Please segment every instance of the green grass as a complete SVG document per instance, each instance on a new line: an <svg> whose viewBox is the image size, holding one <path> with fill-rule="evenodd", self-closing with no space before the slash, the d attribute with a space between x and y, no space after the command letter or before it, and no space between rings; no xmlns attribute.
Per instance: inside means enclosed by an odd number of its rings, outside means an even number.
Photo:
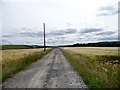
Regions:
<svg viewBox="0 0 120 90"><path fill-rule="evenodd" d="M11 49L30 49L32 47L25 45L2 45L0 49L4 50Z"/></svg>
<svg viewBox="0 0 120 90"><path fill-rule="evenodd" d="M39 48L43 48L43 46L33 45L0 45L0 50L4 50L13 49L26 49Z"/></svg>
<svg viewBox="0 0 120 90"><path fill-rule="evenodd" d="M101 56L97 55L86 55L79 53L81 54L76 54L69 52L71 51L63 50L64 49L61 50L69 62L82 78L89 88L118 88L120 84L120 79L118 77L118 72L120 69L119 70L118 66L109 65L103 64L105 63L101 64L99 63L102 61L107 61L111 59L111 60L114 59L112 60L119 59L120 57L118 56L114 56L110 55L110 56L105 55Z"/></svg>
<svg viewBox="0 0 120 90"><path fill-rule="evenodd" d="M38 51L34 53L31 55L26 56L21 58L17 60L14 60L14 62L10 62L6 64L2 65L2 82L16 74L18 72L22 70L27 66L39 59L41 58L52 50L53 49L46 49L48 50L44 52L42 49L42 51Z"/></svg>

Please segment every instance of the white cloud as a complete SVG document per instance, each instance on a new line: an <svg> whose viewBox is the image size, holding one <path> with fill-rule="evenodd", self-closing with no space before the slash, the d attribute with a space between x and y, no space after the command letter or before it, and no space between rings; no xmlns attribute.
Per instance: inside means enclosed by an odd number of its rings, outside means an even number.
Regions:
<svg viewBox="0 0 120 90"><path fill-rule="evenodd" d="M103 28L105 32L109 31L113 32L115 29L117 33L118 28L117 15L106 17L97 17L96 14L100 11L98 10L100 7L104 7L110 5L117 6L118 0L114 1L115 0L2 0L2 12L3 17L2 18L3 34L6 35L13 35L11 36L16 37L15 39L13 38L6 40L12 43L19 43L23 44L26 43L31 44L41 44L42 46L42 36L38 38L37 39L39 33L37 32L43 32L43 22L47 23L46 24L46 33L50 33L52 36L53 34L55 35L48 38L47 37L48 45L54 45L65 44L72 44L78 42L89 42L89 39L78 39L81 38L85 38L84 36L80 36L76 33L82 31L82 28L90 28L94 27L99 28ZM22 33L20 32L24 32L24 34L28 35L28 32L30 32L29 34L29 38L27 36L24 40L25 37L15 36L16 33ZM76 29L75 32L74 32L70 29ZM93 39L96 37L91 36L91 39ZM70 28L68 31L65 29ZM69 34L65 32L70 32ZM31 38L30 42L29 39L30 38ZM58 37L55 36L59 35L58 36ZM63 36L64 38L64 39L62 38ZM52 39L50 38L53 37ZM93 41L95 40L90 40ZM64 44L63 42L64 40Z"/></svg>

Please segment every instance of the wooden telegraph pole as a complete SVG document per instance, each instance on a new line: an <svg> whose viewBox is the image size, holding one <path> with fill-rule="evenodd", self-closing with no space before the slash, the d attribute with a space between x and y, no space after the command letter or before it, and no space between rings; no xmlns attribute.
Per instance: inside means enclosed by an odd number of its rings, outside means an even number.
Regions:
<svg viewBox="0 0 120 90"><path fill-rule="evenodd" d="M43 23L44 33L44 51L46 51L46 46L45 35L45 23Z"/></svg>

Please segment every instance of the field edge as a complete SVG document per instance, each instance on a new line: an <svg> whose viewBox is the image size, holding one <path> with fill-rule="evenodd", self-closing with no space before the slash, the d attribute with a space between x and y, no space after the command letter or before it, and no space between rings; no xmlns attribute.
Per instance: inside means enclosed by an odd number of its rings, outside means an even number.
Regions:
<svg viewBox="0 0 120 90"><path fill-rule="evenodd" d="M83 65L86 63L82 64L78 64L80 63L79 60L72 56L72 54L71 54L62 48L59 50L61 50L63 54L66 58L73 68L78 74L79 75L80 75L85 83L88 87L88 88L115 88L111 86L112 87L109 87L109 85L103 81L102 81L98 78L99 77L95 75L97 74L94 74L84 71L87 70L89 71L88 67ZM84 55L82 55L81 57L82 59L89 58ZM82 65L84 66L79 66Z"/></svg>
<svg viewBox="0 0 120 90"><path fill-rule="evenodd" d="M45 52L43 51L44 50L35 52L31 55L30 55L17 59L16 62L15 62L11 64L7 66L9 67L4 67L2 64L2 79L1 77L2 80L1 81L3 82L7 80L7 79L12 77L19 72L23 70L28 66L40 59L46 55L54 49L47 49ZM12 65L12 69L11 67Z"/></svg>

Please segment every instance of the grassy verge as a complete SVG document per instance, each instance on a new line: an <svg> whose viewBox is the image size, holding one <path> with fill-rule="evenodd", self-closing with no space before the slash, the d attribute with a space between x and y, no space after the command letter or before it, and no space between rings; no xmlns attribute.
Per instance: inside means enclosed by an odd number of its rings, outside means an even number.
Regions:
<svg viewBox="0 0 120 90"><path fill-rule="evenodd" d="M118 77L118 72L120 69L118 67L120 66L113 64L115 65L111 64L106 64L105 62L110 60L111 59L115 60L120 58L117 54L116 56L110 55L87 55L80 53L79 54L77 53L70 52L69 50L65 50L63 49L61 50L67 59L73 67L83 79L86 84L87 84L89 88L118 88L120 84L120 79Z"/></svg>
<svg viewBox="0 0 120 90"><path fill-rule="evenodd" d="M0 50L9 50L22 49L32 49L39 48L43 48L45 46L32 45L0 45Z"/></svg>
<svg viewBox="0 0 120 90"><path fill-rule="evenodd" d="M47 49L47 50L45 53L43 50L35 52L29 55L27 55L18 59L16 59L16 60L3 63L2 64L2 82L6 80L6 79L11 77L17 73L18 72L22 70L27 66L39 59L41 58L52 50L53 49Z"/></svg>

